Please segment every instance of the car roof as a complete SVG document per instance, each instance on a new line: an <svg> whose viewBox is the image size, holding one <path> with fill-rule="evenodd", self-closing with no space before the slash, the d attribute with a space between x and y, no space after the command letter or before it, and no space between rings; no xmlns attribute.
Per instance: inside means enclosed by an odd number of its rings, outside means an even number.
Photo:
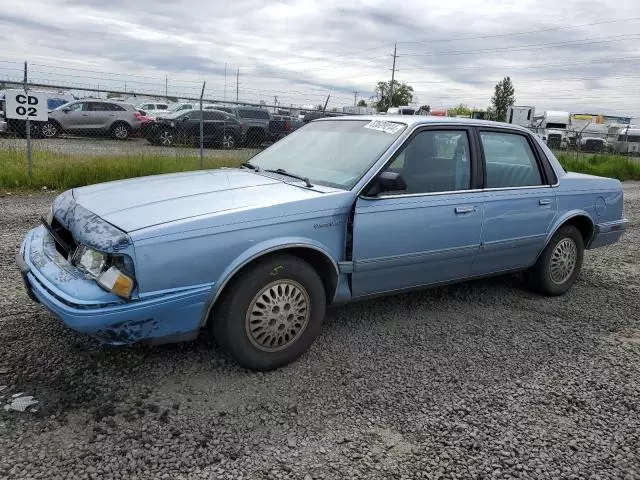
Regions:
<svg viewBox="0 0 640 480"><path fill-rule="evenodd" d="M378 115L344 115L346 116L329 117L321 118L312 121L314 122L323 121L333 121L354 120L369 121L380 120L380 121L404 123L411 127L418 125L425 125L446 124L462 126L480 126L506 128L531 133L529 129L517 125L504 122L454 117L427 116L417 115L386 115L382 116Z"/></svg>

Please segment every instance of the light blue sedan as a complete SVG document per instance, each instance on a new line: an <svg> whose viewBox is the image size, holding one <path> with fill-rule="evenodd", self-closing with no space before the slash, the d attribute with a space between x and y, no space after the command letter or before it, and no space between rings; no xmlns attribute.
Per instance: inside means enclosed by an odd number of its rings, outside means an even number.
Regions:
<svg viewBox="0 0 640 480"><path fill-rule="evenodd" d="M320 331L326 305L510 272L525 271L532 287L544 295L562 295L574 284L582 266L584 250L618 242L628 222L623 217L623 194L619 180L566 172L545 144L525 129L505 124L456 118L399 116L371 117L360 116L315 120L258 154L241 168L153 176L77 188L59 195L42 224L28 233L17 257L29 294L74 329L111 344L162 343L194 339L202 330L210 330L220 346L246 368L268 370L291 362L307 350Z"/></svg>

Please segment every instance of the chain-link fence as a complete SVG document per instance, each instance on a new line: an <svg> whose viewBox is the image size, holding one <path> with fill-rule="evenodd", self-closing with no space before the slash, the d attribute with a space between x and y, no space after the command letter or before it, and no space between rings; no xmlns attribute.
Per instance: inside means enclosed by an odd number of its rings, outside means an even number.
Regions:
<svg viewBox="0 0 640 480"><path fill-rule="evenodd" d="M530 127L552 150L565 153L574 153L577 157L597 154L613 154L623 156L640 157L640 125L624 124L590 124L579 128L552 128Z"/></svg>
<svg viewBox="0 0 640 480"><path fill-rule="evenodd" d="M122 178L139 174L239 165L260 150L292 133L306 123L320 117L343 115L347 113L327 110L328 100L314 108L230 101L204 97L204 83L199 97L173 97L160 93L109 90L65 85L7 81L0 97L0 153L4 174L0 172L0 184L10 185L7 172L28 169L29 183L46 186L48 180L52 186L74 183L60 178L62 172L72 176L71 166L75 164L77 170L98 170L107 162L114 173L106 178ZM27 121L15 118L7 111L8 96L17 91L46 95L45 119ZM105 175L87 175L86 181L101 180ZM77 184L85 180L78 178Z"/></svg>

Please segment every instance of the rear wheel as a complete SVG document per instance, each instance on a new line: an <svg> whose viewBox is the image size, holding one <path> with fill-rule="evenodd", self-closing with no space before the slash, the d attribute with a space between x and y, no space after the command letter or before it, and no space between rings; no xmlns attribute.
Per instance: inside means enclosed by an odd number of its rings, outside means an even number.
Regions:
<svg viewBox="0 0 640 480"><path fill-rule="evenodd" d="M537 262L528 273L529 280L532 287L540 293L550 296L562 295L572 287L579 275L583 261L584 243L581 232L574 225L565 225L558 230L540 256Z"/></svg>
<svg viewBox="0 0 640 480"><path fill-rule="evenodd" d="M294 256L283 254L271 256L259 261L245 271L228 286L216 308L210 324L217 343L240 364L248 368L259 370L271 370L294 361L308 349L318 335L325 312L326 300L323 284L315 270L306 262Z"/></svg>
<svg viewBox="0 0 640 480"><path fill-rule="evenodd" d="M117 123L113 125L111 131L112 137L117 140L124 140L128 139L131 133L131 129L128 124L122 123Z"/></svg>

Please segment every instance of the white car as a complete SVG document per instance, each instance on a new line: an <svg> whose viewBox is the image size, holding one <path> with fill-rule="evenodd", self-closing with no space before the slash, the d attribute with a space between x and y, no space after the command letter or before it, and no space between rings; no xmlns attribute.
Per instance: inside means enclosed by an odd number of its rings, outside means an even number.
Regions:
<svg viewBox="0 0 640 480"><path fill-rule="evenodd" d="M146 102L148 103L143 103L136 106L137 109L142 110L147 113L147 115L156 117L154 116L164 115L168 114L170 109L170 104L166 103Z"/></svg>

